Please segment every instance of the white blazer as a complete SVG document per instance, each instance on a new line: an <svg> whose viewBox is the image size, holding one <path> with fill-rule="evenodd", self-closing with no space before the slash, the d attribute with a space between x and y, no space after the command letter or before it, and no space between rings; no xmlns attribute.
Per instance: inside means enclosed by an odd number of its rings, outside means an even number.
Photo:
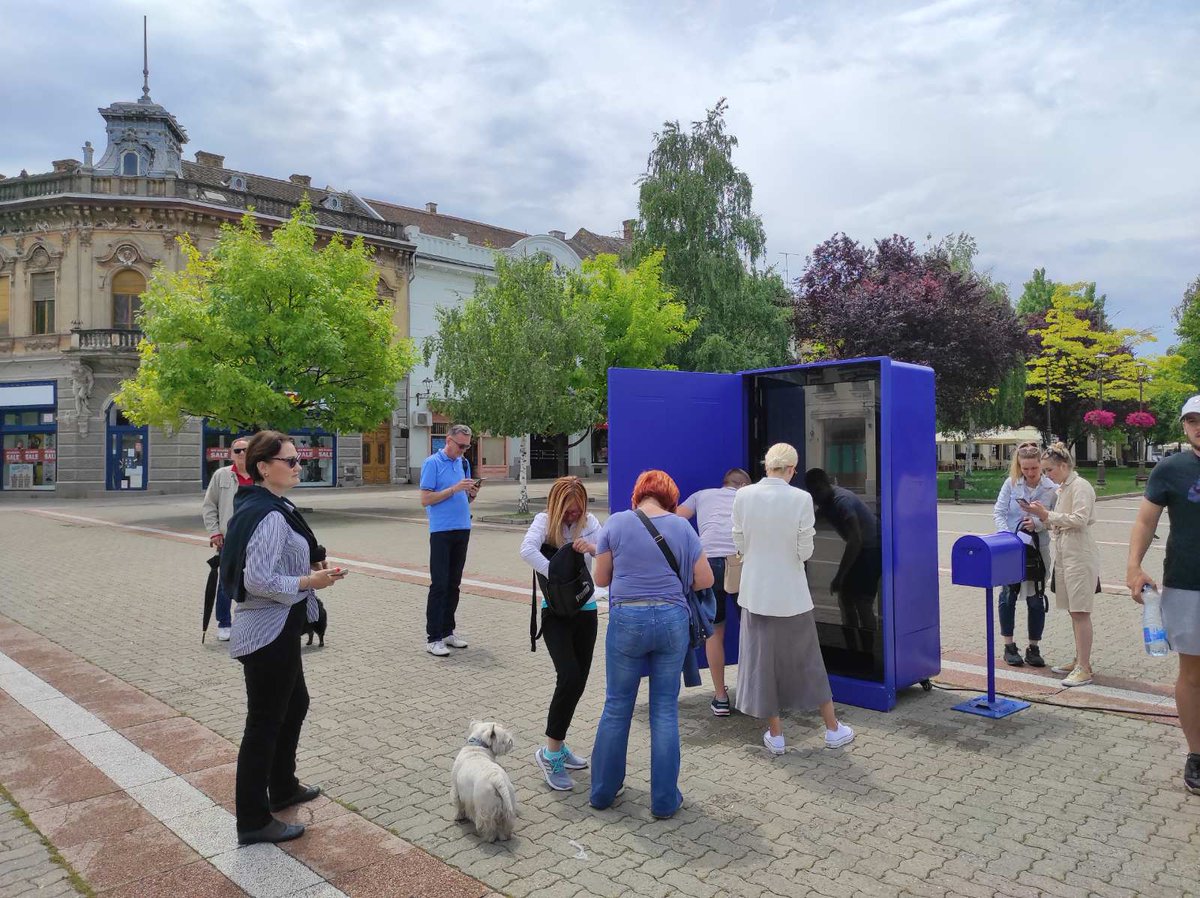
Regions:
<svg viewBox="0 0 1200 898"><path fill-rule="evenodd" d="M815 522L814 504L810 494L792 486L781 478L768 476L756 484L738 489L732 515L733 540L745 558L737 604L755 614L782 617L798 615L813 610L813 603L804 567L814 550Z"/></svg>

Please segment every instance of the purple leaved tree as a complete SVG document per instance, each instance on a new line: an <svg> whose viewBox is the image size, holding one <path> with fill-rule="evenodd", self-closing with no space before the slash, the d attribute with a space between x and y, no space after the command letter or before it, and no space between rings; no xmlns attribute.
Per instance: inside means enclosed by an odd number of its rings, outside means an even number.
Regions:
<svg viewBox="0 0 1200 898"><path fill-rule="evenodd" d="M944 430L963 431L970 441L979 430L994 426L985 413L1007 373L1019 363L1025 335L1004 292L968 267L958 265L936 247L925 253L918 252L911 240L898 235L864 246L839 233L818 246L808 259L803 274L796 281L796 341L804 356L830 359L877 356L926 365L935 371L938 425Z"/></svg>

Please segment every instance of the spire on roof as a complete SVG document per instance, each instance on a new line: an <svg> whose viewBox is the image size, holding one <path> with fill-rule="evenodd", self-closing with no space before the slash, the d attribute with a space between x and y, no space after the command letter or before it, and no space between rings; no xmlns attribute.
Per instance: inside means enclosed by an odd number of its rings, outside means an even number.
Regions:
<svg viewBox="0 0 1200 898"><path fill-rule="evenodd" d="M148 47L147 16L143 16L143 53L144 63L143 74L144 78L143 89L143 94L138 103L149 104L153 103L150 95L148 83Z"/></svg>

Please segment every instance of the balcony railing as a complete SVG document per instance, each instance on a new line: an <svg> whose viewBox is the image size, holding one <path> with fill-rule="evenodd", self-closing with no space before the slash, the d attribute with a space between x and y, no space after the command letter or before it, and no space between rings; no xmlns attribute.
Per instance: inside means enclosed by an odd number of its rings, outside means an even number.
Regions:
<svg viewBox="0 0 1200 898"><path fill-rule="evenodd" d="M143 335L141 331L136 329L72 329L72 349L93 351L100 350L127 351L136 351Z"/></svg>
<svg viewBox="0 0 1200 898"><path fill-rule="evenodd" d="M126 197L157 197L172 196L177 199L241 210L252 208L261 214L278 218L288 218L296 207L296 203L268 196L226 189L222 187L177 178L118 177L81 172L75 172L0 179L0 203L67 194L99 194ZM399 241L404 240L402 225L351 212L334 210L314 205L313 212L321 228Z"/></svg>

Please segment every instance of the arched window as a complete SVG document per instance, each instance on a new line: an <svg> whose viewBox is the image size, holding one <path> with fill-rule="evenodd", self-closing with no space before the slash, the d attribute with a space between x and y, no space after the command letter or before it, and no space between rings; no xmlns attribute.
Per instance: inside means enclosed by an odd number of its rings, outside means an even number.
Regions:
<svg viewBox="0 0 1200 898"><path fill-rule="evenodd" d="M138 328L137 315L141 308L140 295L146 291L146 280L137 270L126 269L116 273L112 283L113 305L113 320L112 327L116 329L133 330Z"/></svg>
<svg viewBox="0 0 1200 898"><path fill-rule="evenodd" d="M122 156L122 166L121 173L125 176L136 176L140 174L140 160L138 154L133 151L126 151Z"/></svg>

